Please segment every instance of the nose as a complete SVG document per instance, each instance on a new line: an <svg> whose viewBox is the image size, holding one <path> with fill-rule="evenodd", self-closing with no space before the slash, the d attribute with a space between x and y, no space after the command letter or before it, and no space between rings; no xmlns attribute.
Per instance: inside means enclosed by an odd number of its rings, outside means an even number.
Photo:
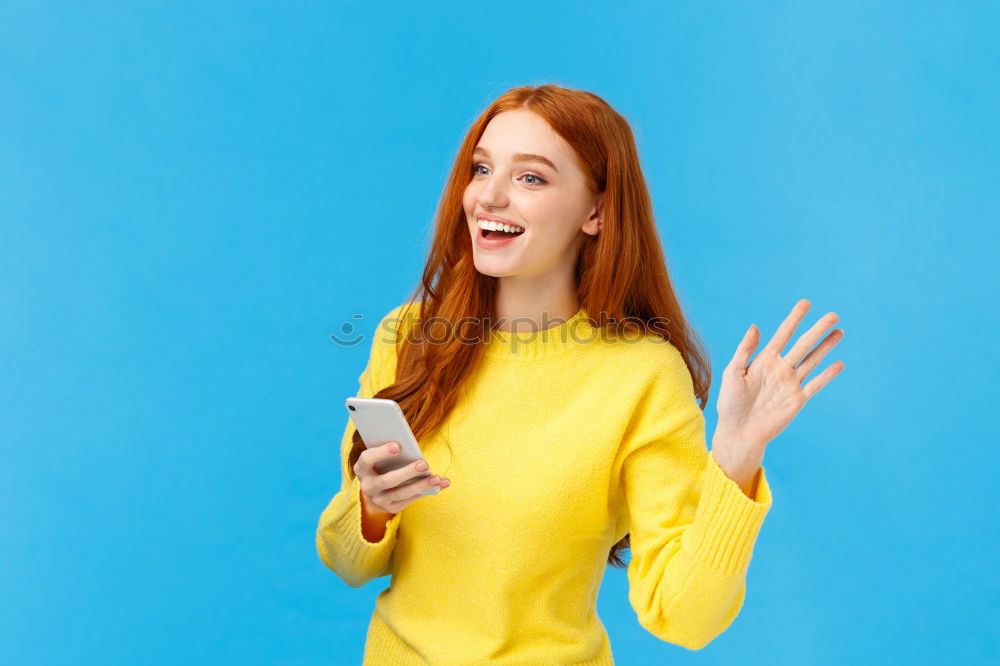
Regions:
<svg viewBox="0 0 1000 666"><path fill-rule="evenodd" d="M507 204L507 196L503 186L504 180L496 174L492 177L488 177L484 180L478 195L478 201L483 208L504 208Z"/></svg>

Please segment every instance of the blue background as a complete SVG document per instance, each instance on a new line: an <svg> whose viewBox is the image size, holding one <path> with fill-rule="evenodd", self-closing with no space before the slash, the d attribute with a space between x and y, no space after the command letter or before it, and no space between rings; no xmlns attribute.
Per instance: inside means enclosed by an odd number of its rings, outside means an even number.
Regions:
<svg viewBox="0 0 1000 666"><path fill-rule="evenodd" d="M405 299L421 273L433 213L460 140L477 113L510 86L551 82L600 94L634 126L673 280L720 373L751 321L769 338L799 297L814 304L795 338L824 313L835 310L847 335L820 367L841 359L846 367L770 446L764 461L776 499L755 548L744 609L731 628L698 653L660 642L640 628L628 604L624 569L608 569L598 604L619 664L984 663L1000 651L1000 536L996 407L998 199L1000 12L996 3L916 2L486 3L14 2L0 8L0 304L4 320L0 405L0 653L5 664L359 664L374 599L389 578L352 590L319 562L314 543L315 522L340 483L336 448L346 423L341 400L355 393L378 317ZM706 416L715 424L718 374ZM362 341L338 347L330 334Z"/></svg>

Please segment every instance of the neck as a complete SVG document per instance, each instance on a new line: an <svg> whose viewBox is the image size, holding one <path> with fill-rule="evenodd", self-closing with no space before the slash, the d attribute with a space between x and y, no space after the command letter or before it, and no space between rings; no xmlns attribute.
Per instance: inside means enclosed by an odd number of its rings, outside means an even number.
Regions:
<svg viewBox="0 0 1000 666"><path fill-rule="evenodd" d="M547 329L573 316L581 307L572 278L529 278L521 276L498 277L497 295L494 316L499 323L498 330L513 332L529 332Z"/></svg>

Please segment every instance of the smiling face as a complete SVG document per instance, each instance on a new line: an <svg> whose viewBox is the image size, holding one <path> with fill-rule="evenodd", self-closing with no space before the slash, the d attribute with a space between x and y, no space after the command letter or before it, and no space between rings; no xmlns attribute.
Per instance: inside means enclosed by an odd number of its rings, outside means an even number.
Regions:
<svg viewBox="0 0 1000 666"><path fill-rule="evenodd" d="M479 272L496 277L527 277L545 280L572 272L583 234L595 235L600 229L598 204L601 198L587 189L585 176L578 166L572 147L550 127L542 117L530 111L521 109L499 113L488 123L473 155L472 178L464 193L463 204L468 230L471 235L475 267ZM481 214L505 220L524 229L523 233L503 243L484 241L477 219Z"/></svg>

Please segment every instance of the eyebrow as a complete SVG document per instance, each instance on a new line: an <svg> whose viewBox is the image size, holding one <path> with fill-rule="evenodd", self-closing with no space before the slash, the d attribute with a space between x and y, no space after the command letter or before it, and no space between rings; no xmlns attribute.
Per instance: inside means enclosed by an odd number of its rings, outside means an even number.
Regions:
<svg viewBox="0 0 1000 666"><path fill-rule="evenodd" d="M515 153L512 158L515 162L519 161L524 162L533 161L541 163L551 168L558 173L558 169L552 161L541 155L529 153ZM473 154L480 153L488 157L490 153L484 148L480 147L476 147L473 152Z"/></svg>

